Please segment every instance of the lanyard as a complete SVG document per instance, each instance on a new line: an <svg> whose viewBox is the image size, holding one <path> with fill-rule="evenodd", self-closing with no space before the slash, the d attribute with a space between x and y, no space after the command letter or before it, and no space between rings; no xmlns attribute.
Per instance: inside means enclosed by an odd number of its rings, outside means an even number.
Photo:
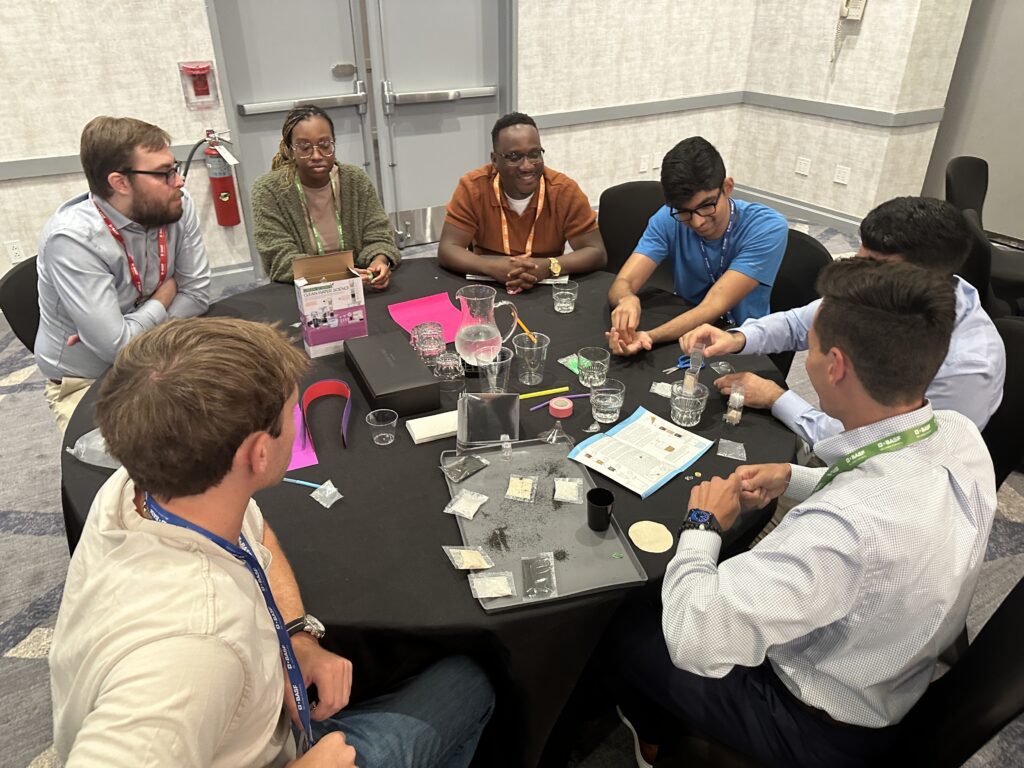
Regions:
<svg viewBox="0 0 1024 768"><path fill-rule="evenodd" d="M199 533L244 563L249 568L263 595L277 634L283 663L288 676L290 686L302 724L303 736L299 745L300 754L305 752L313 743L308 701L305 684L284 622L273 598L266 575L244 535L240 535L239 544L235 545L216 535L164 509L147 493L145 497L146 509L153 520L178 526Z"/></svg>
<svg viewBox="0 0 1024 768"><path fill-rule="evenodd" d="M507 219L502 202L501 195L500 178L496 173L493 183L494 194L498 204L501 218L503 251L508 257L512 255L510 244L509 229ZM542 173L539 185L538 202L535 217L525 245L524 254L532 254L532 248L537 222L544 208L546 192L545 181Z"/></svg>
<svg viewBox="0 0 1024 768"><path fill-rule="evenodd" d="M839 474L854 469L875 456L900 450L925 439L935 434L937 430L937 423L933 415L930 420L919 426L908 429L879 440L849 454L830 466L814 488L813 492L817 492L826 486Z"/></svg>
<svg viewBox="0 0 1024 768"><path fill-rule="evenodd" d="M103 210L94 202L96 208L109 231L116 241L121 245L126 257L132 282L138 294L136 306L142 303L144 292L141 277L135 261L129 252L123 237ZM159 275L158 287L163 283L167 275L168 262L167 231L165 226L160 228L158 235Z"/></svg>
<svg viewBox="0 0 1024 768"><path fill-rule="evenodd" d="M299 195L300 201L308 223L314 237L319 256L325 255L325 247L320 234L311 216L308 206L304 189L297 175L294 179L294 183ZM331 187L332 197L332 205L338 237L338 251L344 251L344 234L339 210L340 204L340 197L336 184L336 175L332 168L329 182Z"/></svg>
<svg viewBox="0 0 1024 768"><path fill-rule="evenodd" d="M713 270L707 252L705 238L698 237L698 242L705 266L712 285L723 275L725 271L727 251L730 237L735 221L735 205L734 200L730 198L729 201L730 209L729 222L722 239L722 245L720 255L719 271L717 276ZM730 309L726 314L726 319L731 325L735 325L733 314Z"/></svg>

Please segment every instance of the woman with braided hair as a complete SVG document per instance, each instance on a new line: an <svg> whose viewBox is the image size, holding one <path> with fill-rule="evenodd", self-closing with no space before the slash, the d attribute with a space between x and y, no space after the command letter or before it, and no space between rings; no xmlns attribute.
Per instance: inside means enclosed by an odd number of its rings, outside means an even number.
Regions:
<svg viewBox="0 0 1024 768"><path fill-rule="evenodd" d="M338 162L335 153L334 126L326 111L311 105L301 105L292 109L285 118L279 151L272 161L272 170L255 181L252 190L254 238L265 272L272 281L285 282L293 281L292 263L297 258L346 251L352 251L354 264L368 286L380 290L387 287L393 267L400 262L400 254L394 242L393 230L369 177L358 167Z"/></svg>

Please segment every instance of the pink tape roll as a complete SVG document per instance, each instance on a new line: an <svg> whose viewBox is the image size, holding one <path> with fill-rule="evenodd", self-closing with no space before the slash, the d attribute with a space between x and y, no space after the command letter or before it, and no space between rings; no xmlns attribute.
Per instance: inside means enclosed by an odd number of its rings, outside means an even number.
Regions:
<svg viewBox="0 0 1024 768"><path fill-rule="evenodd" d="M549 412L553 417L561 419L571 416L573 412L573 401L565 397L556 397L549 402Z"/></svg>

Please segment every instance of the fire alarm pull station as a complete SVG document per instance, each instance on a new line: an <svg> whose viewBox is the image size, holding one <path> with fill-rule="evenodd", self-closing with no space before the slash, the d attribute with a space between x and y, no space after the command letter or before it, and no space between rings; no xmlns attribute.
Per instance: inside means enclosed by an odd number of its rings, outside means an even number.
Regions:
<svg viewBox="0 0 1024 768"><path fill-rule="evenodd" d="M185 102L189 109L196 110L210 109L219 105L219 94L216 80L216 76L212 61L191 61L187 62L179 62L178 66Z"/></svg>

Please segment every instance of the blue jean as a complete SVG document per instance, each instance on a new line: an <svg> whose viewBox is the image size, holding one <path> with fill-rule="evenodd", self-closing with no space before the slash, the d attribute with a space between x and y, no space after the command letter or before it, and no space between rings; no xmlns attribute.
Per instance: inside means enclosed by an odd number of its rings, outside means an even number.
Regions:
<svg viewBox="0 0 1024 768"><path fill-rule="evenodd" d="M486 675L474 662L463 656L452 656L439 661L392 692L343 709L333 717L313 724L314 734L317 739L333 731L341 731L356 751L356 764L363 768L468 768L481 734L493 711L494 693Z"/></svg>

